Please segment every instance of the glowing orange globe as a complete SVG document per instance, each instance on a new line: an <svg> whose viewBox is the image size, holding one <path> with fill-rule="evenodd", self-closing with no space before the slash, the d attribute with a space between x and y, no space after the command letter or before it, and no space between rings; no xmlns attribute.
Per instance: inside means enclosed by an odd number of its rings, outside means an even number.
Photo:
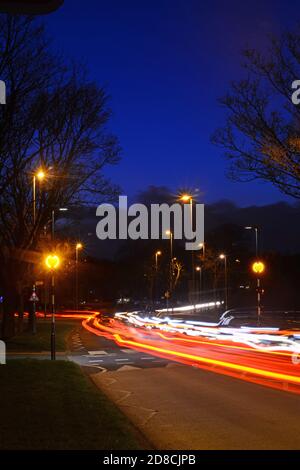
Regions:
<svg viewBox="0 0 300 470"><path fill-rule="evenodd" d="M53 270L58 268L58 267L60 263L60 258L56 255L48 255L45 260L45 263L48 268Z"/></svg>
<svg viewBox="0 0 300 470"><path fill-rule="evenodd" d="M265 270L265 264L261 261L255 261L252 265L252 271L256 274L262 274Z"/></svg>

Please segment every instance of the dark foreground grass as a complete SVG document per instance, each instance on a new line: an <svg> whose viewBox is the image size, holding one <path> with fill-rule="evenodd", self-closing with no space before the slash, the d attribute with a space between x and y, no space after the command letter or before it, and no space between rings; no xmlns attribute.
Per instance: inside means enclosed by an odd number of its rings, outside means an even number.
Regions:
<svg viewBox="0 0 300 470"><path fill-rule="evenodd" d="M0 409L0 449L96 449L100 450L133 449L140 448L130 424L114 405L99 390L95 388L83 374L80 368L73 363L65 361L27 360L10 360L7 365L0 365L0 388L1 392Z"/></svg>
<svg viewBox="0 0 300 470"><path fill-rule="evenodd" d="M49 319L39 319L37 323L37 333L34 335L28 332L25 332L6 341L7 351L12 352L12 351L19 352L33 352L50 351L50 344L51 324ZM78 325L80 325L80 321L69 320L56 320L56 351L66 351L66 346L67 338L71 331Z"/></svg>

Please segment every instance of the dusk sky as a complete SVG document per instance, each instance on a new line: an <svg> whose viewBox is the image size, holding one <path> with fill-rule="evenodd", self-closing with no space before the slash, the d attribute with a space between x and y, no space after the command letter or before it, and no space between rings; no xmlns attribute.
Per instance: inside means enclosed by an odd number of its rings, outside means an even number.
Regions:
<svg viewBox="0 0 300 470"><path fill-rule="evenodd" d="M223 111L217 103L217 98L223 95L232 80L238 79L242 73L240 53L244 46L264 47L268 33L279 33L286 28L294 25L297 20L297 2L261 1L255 0L249 2L214 0L207 1L191 0L106 0L66 0L63 8L46 18L50 34L55 37L55 45L67 56L83 62L87 65L91 78L103 85L111 96L111 106L113 113L110 128L119 137L123 152L121 164L106 171L114 182L121 185L123 194L131 196L150 185L165 185L174 190L179 187L199 188L204 193L204 202L210 202L225 198L229 198L241 205L264 204L287 199L269 184L264 182L243 184L229 181L225 175L227 163L222 155L222 150L215 147L210 143L210 137L215 128L224 124Z"/></svg>

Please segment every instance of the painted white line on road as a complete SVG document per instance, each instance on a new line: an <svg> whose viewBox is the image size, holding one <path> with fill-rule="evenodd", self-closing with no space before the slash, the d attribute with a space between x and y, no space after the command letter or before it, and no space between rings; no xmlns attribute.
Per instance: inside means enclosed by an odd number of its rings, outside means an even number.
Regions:
<svg viewBox="0 0 300 470"><path fill-rule="evenodd" d="M123 358L118 359L120 358L116 358L115 361L122 362L126 362L130 360L126 358L123 359Z"/></svg>
<svg viewBox="0 0 300 470"><path fill-rule="evenodd" d="M98 360L90 360L87 362L92 363L99 363L104 361L100 359L96 359Z"/></svg>
<svg viewBox="0 0 300 470"><path fill-rule="evenodd" d="M122 352L129 354L134 354L139 352L131 349L121 349Z"/></svg>
<svg viewBox="0 0 300 470"><path fill-rule="evenodd" d="M89 351L87 352L91 355L107 355L108 353L108 352L103 350L100 350L96 351Z"/></svg>

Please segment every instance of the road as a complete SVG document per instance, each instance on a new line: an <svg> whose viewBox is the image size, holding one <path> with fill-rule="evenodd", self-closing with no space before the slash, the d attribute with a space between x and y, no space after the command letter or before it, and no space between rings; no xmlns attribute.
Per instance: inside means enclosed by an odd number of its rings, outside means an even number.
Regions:
<svg viewBox="0 0 300 470"><path fill-rule="evenodd" d="M72 353L69 358L84 366L97 386L104 390L145 436L154 448L161 449L300 449L300 395L277 390L223 375L193 367L166 360L140 352L120 347L108 339L80 329L72 337Z"/></svg>

